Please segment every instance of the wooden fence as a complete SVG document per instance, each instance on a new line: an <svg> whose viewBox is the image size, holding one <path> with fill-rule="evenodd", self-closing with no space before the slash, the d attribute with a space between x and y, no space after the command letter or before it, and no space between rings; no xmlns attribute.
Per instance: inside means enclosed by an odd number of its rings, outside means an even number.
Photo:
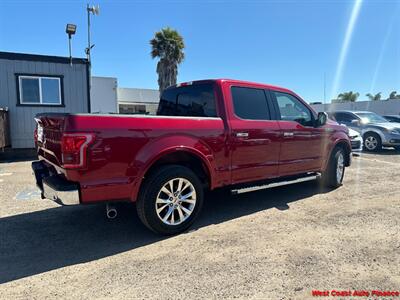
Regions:
<svg viewBox="0 0 400 300"><path fill-rule="evenodd" d="M0 149L4 149L6 147L10 146L10 131L8 110L6 109L0 108Z"/></svg>

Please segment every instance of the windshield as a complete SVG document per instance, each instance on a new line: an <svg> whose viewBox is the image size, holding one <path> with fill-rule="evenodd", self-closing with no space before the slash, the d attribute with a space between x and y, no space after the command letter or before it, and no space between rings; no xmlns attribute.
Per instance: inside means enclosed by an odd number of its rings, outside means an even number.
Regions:
<svg viewBox="0 0 400 300"><path fill-rule="evenodd" d="M375 123L388 122L386 119L379 115L374 113L357 113L357 115L361 118L363 123Z"/></svg>

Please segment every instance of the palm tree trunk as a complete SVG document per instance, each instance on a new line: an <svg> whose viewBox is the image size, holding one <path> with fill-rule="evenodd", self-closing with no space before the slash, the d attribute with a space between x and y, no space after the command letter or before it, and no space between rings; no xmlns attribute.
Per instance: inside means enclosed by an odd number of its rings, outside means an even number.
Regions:
<svg viewBox="0 0 400 300"><path fill-rule="evenodd" d="M164 59L162 59L157 63L158 82L160 95L166 88L172 85L175 85L177 81L177 77L178 73L177 68L177 64L173 62L170 62Z"/></svg>

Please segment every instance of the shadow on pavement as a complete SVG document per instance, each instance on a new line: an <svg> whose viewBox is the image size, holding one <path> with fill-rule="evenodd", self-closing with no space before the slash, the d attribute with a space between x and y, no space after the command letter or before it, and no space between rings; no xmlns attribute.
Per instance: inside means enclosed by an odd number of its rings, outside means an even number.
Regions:
<svg viewBox="0 0 400 300"><path fill-rule="evenodd" d="M28 148L16 149L7 148L3 151L0 151L0 163L4 163L17 162L24 161L37 160L37 153L35 149Z"/></svg>
<svg viewBox="0 0 400 300"><path fill-rule="evenodd" d="M399 150L392 148L385 148L387 147L383 148L379 151L373 152L364 151L363 150L362 155L389 155L387 156L394 155L398 155L400 154L400 150Z"/></svg>
<svg viewBox="0 0 400 300"><path fill-rule="evenodd" d="M167 238L158 236L147 229L141 224L136 214L134 206L130 204L119 204L119 216L111 221L106 219L104 205L97 205L70 207L60 207L2 218L0 220L0 283L3 283L67 266L94 260L116 254L160 241ZM222 191L210 193L204 206L203 213L191 229L195 230L208 225L220 223L274 207L280 210L288 210L290 203L323 192L315 182L308 182L290 186L250 193L237 196L231 196Z"/></svg>

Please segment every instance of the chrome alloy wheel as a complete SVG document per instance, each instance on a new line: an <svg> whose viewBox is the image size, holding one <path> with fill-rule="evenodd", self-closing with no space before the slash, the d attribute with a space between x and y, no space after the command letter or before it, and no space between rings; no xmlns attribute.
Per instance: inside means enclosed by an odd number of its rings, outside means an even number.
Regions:
<svg viewBox="0 0 400 300"><path fill-rule="evenodd" d="M165 183L159 192L155 203L155 207L158 218L164 223L168 225L178 225L187 220L194 210L196 203L196 192L194 186L189 180L182 178L174 178Z"/></svg>
<svg viewBox="0 0 400 300"><path fill-rule="evenodd" d="M342 179L344 171L345 166L344 165L344 157L342 152L340 152L337 159L336 176L337 182L340 183Z"/></svg>
<svg viewBox="0 0 400 300"><path fill-rule="evenodd" d="M375 150L378 145L378 139L377 141L376 137L372 136L368 136L365 141L365 147L369 150Z"/></svg>

